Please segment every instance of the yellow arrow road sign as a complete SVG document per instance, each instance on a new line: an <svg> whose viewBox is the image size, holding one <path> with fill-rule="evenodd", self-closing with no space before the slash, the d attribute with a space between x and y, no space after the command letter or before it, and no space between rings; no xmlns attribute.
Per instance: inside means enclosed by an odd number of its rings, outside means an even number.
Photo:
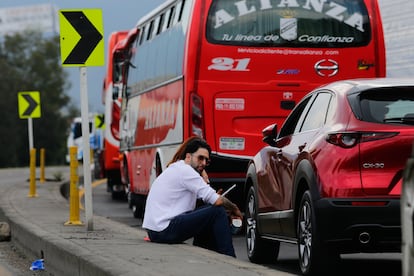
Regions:
<svg viewBox="0 0 414 276"><path fill-rule="evenodd" d="M41 116L40 101L40 92L38 91L24 91L18 93L18 101L19 113L19 117L23 119L28 118L40 118Z"/></svg>
<svg viewBox="0 0 414 276"><path fill-rule="evenodd" d="M81 10L59 10L60 32L60 40L61 52L62 66L100 66L104 65L104 52L103 29L102 10L98 9L85 9Z"/></svg>
<svg viewBox="0 0 414 276"><path fill-rule="evenodd" d="M105 119L104 114L99 114L95 115L95 128L100 129L104 129L105 127Z"/></svg>

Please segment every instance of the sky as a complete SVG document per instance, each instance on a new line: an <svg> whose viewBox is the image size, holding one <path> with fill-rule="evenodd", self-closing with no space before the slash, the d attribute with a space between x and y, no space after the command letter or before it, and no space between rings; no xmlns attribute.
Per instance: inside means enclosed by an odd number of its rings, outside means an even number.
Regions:
<svg viewBox="0 0 414 276"><path fill-rule="evenodd" d="M0 9L4 8L29 5L44 4L52 4L56 5L58 9L102 9L105 49L105 66L95 66L87 67L87 78L88 100L89 112L94 113L104 113L104 107L101 98L101 94L107 59L107 48L108 38L111 33L115 31L126 30L132 29L141 17L166 1L164 0L0 0ZM68 80L71 84L71 89L66 92L71 98L74 105L81 109L80 94L80 78L79 67L64 67L69 74Z"/></svg>

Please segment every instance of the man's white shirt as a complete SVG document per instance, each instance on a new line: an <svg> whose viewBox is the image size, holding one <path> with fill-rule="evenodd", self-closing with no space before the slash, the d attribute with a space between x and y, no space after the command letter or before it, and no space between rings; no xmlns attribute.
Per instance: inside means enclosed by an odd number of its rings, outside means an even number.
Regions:
<svg viewBox="0 0 414 276"><path fill-rule="evenodd" d="M219 197L215 190L205 183L205 182L198 172L183 160L181 160L172 164L156 178L152 185L147 198L143 223L143 228L159 232L167 228L171 219L183 213L194 210L197 198L201 198L205 203L214 204Z"/></svg>

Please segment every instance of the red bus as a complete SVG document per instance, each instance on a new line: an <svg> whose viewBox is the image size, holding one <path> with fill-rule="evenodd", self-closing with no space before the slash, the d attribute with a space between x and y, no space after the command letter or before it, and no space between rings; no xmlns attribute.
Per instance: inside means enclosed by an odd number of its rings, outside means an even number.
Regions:
<svg viewBox="0 0 414 276"><path fill-rule="evenodd" d="M225 188L234 183L239 185L228 196L244 209L245 192L244 185L247 162L264 144L261 140L261 129L275 122L281 125L296 103L309 91L322 84L342 79L385 76L385 50L382 26L378 3L374 0L219 0L170 0L139 20L135 28L139 34L131 45L127 82L124 93L121 114L121 163L123 178L129 185L130 201L135 215L142 211L142 202L145 198L155 177L163 170L178 146L189 136L196 135L204 137L212 147L211 164L208 171L213 186Z"/></svg>
<svg viewBox="0 0 414 276"><path fill-rule="evenodd" d="M122 184L120 176L119 151L119 142L120 138L119 133L120 105L120 95L118 96L116 92L120 89L114 78L116 78L116 63L114 61L117 43L124 39L128 32L129 31L121 31L111 33L108 40L108 49L107 66L103 84L102 97L102 102L105 107L105 124L103 148L99 156L100 172L100 177L107 177L107 191L111 192L113 199L123 194L125 191Z"/></svg>

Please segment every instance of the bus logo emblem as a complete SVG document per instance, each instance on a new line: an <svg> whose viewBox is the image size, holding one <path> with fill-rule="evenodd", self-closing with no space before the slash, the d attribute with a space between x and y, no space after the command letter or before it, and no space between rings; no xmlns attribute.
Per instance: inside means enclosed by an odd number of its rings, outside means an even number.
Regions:
<svg viewBox="0 0 414 276"><path fill-rule="evenodd" d="M289 100L293 99L293 93L291 92L284 92L283 95L283 99L285 100Z"/></svg>
<svg viewBox="0 0 414 276"><path fill-rule="evenodd" d="M333 76L337 74L339 70L339 66L337 62L331 59L324 59L319 61L315 64L314 68L317 74L323 77L329 77Z"/></svg>
<svg viewBox="0 0 414 276"><path fill-rule="evenodd" d="M295 40L297 37L297 19L295 18L281 18L280 21L280 36L284 39L290 41Z"/></svg>

